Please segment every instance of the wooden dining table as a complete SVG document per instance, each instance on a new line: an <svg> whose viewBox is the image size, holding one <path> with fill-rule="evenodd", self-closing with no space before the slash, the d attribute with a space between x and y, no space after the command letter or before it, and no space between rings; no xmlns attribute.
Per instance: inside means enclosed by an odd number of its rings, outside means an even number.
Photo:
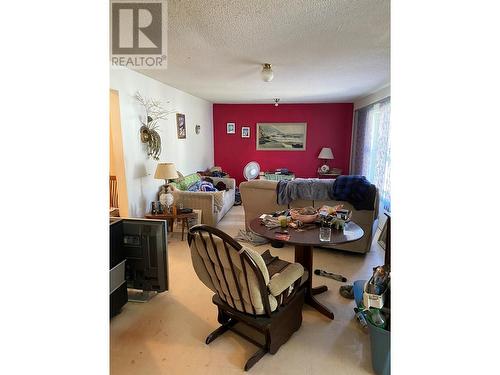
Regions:
<svg viewBox="0 0 500 375"><path fill-rule="evenodd" d="M319 236L319 227L310 226L304 230L300 230L288 228L288 232L291 237L287 240L281 240L275 237L281 230L281 228L268 229L259 218L255 218L250 223L250 229L257 234L270 240L281 242L295 246L295 262L300 263L309 274L309 276L304 286L305 290L305 303L314 308L324 315L333 320L334 316L333 312L317 300L314 296L328 290L327 286L323 285L316 287L312 287L313 263L313 246L333 245L355 241L363 237L364 232L362 228L354 222L350 221L346 223L344 229L337 230L332 228L330 241L320 241Z"/></svg>

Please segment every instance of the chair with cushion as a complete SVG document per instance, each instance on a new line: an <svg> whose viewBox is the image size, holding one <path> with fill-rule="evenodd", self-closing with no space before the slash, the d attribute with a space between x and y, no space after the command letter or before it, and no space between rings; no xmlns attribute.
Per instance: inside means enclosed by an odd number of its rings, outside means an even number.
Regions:
<svg viewBox="0 0 500 375"><path fill-rule="evenodd" d="M227 330L231 330L261 348L245 363L245 371L249 369L268 352L274 354L291 336L301 326L304 291L301 287L308 275L304 273L304 268L299 263L290 263L271 256L268 250L262 255L253 250L242 246L227 234L215 228L205 225L197 225L191 228L188 238L194 270L201 281L215 293L211 301L218 307L218 320L221 325L205 339L207 345ZM248 334L249 329L253 335Z"/></svg>

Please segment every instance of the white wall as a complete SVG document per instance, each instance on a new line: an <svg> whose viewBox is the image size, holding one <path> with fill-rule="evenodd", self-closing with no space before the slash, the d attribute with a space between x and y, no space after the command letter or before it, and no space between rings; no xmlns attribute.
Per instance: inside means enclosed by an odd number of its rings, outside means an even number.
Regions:
<svg viewBox="0 0 500 375"><path fill-rule="evenodd" d="M390 85L387 86L382 88L376 91L371 94L361 98L355 100L354 105L354 110L361 108L390 96Z"/></svg>
<svg viewBox="0 0 500 375"><path fill-rule="evenodd" d="M135 99L135 94L138 90L143 97L161 100L165 105L167 109L185 114L186 124L186 139L177 139L176 117L174 113L169 115L168 119L159 121L159 132L162 142L162 150L159 162L174 162L178 170L185 175L214 166L213 126L212 103L191 95L131 70L123 69L110 69L110 87L119 92L124 155L130 217L142 217L149 209L151 201L155 200L159 188L165 181L154 179L154 173L158 162L147 157L146 146L140 140L139 130L141 126L140 118L144 118L144 109ZM196 134L194 128L198 123L201 127L200 134Z"/></svg>

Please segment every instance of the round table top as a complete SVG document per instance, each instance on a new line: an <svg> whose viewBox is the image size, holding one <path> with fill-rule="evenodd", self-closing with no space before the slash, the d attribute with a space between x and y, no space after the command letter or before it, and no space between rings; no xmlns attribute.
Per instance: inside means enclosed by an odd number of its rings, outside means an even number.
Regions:
<svg viewBox="0 0 500 375"><path fill-rule="evenodd" d="M278 241L295 245L310 246L317 246L337 244L351 242L360 239L364 233L363 229L358 225L352 221L345 224L344 230L337 230L333 228L331 232L331 240L328 242L319 240L319 227L302 231L298 231L292 228L287 228L291 239L284 241L276 238L276 232L280 230L280 228L269 229L261 223L259 218L255 218L250 223L250 227L252 231L261 236L274 241Z"/></svg>

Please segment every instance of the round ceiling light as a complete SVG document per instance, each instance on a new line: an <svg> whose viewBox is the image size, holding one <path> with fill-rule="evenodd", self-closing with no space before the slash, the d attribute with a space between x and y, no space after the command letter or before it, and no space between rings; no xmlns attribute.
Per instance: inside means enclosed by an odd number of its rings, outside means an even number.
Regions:
<svg viewBox="0 0 500 375"><path fill-rule="evenodd" d="M274 76L273 71L271 67L271 64L267 63L264 63L263 66L263 70L262 68L261 75L262 79L266 82L271 82Z"/></svg>

